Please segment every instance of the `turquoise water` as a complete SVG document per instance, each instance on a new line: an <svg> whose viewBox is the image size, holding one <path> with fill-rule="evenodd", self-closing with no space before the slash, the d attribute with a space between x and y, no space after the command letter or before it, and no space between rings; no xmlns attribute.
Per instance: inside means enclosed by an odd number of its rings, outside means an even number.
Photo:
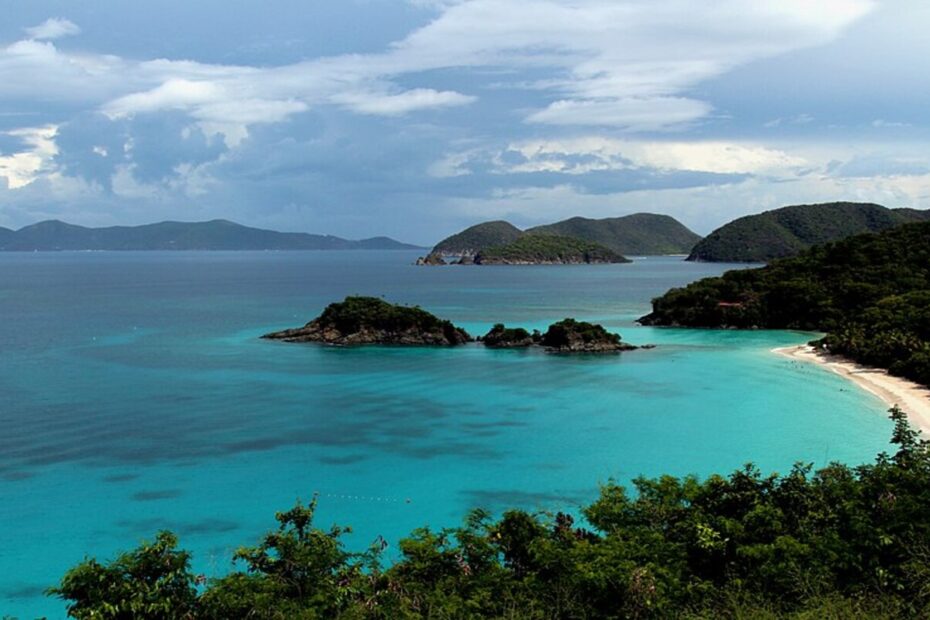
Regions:
<svg viewBox="0 0 930 620"><path fill-rule="evenodd" d="M180 535L183 546L195 553L195 570L214 576L228 570L233 547L252 543L273 524L273 512L320 493L319 525L346 524L355 528L350 542L359 549L381 534L392 543L415 527L456 525L470 507L574 510L594 499L599 483L644 475L727 472L751 460L767 471L786 471L795 461L864 463L886 448L891 426L880 402L831 373L773 355L770 348L807 341L809 333L658 330L632 325L649 308L649 299L670 288L728 268L654 257L626 265L558 267L415 268L409 252L242 253L104 253L0 254L0 615L63 617L63 605L41 594L86 553L106 558L167 527ZM493 351L474 345L458 349L332 348L261 341L261 333L304 323L330 302L349 294L369 294L424 307L480 335L498 320L535 329L567 316L602 322L635 344L656 343L658 348L606 357L559 357L536 351Z"/></svg>

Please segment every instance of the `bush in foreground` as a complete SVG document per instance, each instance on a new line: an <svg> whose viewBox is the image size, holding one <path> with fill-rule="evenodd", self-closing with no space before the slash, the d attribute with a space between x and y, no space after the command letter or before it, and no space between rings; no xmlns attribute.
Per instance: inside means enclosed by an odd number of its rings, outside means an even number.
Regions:
<svg viewBox="0 0 930 620"><path fill-rule="evenodd" d="M383 542L357 554L344 550L341 528L322 530L312 527L316 501L276 515L279 526L255 547L241 548L235 555L235 572L202 585L190 570L188 554L177 549L174 537L167 533L106 565L90 559L70 570L52 593L66 600L71 617L108 619L143 617L161 619L240 618L523 618L544 619L567 618L796 618L925 618L930 614L930 450L895 407L894 455L882 454L871 464L854 467L834 463L817 472L799 463L788 474L764 476L751 464L725 477L636 479L634 494L613 483L603 486L599 499L582 511L587 524L580 528L570 516L508 511L497 521L484 511L472 511L461 528L434 531L424 527L400 542L401 558L391 566L382 565Z"/></svg>

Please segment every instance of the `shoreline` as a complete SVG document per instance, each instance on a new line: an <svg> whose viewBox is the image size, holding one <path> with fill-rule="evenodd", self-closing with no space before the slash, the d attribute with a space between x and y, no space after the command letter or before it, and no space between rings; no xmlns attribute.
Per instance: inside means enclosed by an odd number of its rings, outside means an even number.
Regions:
<svg viewBox="0 0 930 620"><path fill-rule="evenodd" d="M822 366L852 382L880 399L890 407L896 405L905 412L912 426L921 432L924 437L930 437L930 389L904 378L894 376L882 369L861 365L845 358L816 350L811 346L806 344L772 349L772 352L788 358Z"/></svg>

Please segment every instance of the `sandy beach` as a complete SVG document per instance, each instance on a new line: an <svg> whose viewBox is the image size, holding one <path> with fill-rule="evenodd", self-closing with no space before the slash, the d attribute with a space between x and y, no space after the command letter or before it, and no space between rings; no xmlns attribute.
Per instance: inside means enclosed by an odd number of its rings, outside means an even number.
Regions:
<svg viewBox="0 0 930 620"><path fill-rule="evenodd" d="M800 345L773 349L775 353L794 359L821 365L849 380L878 397L890 406L897 405L906 412L912 425L921 431L924 437L930 437L930 390L912 381L891 375L885 370L860 365L847 359L819 351L808 345Z"/></svg>

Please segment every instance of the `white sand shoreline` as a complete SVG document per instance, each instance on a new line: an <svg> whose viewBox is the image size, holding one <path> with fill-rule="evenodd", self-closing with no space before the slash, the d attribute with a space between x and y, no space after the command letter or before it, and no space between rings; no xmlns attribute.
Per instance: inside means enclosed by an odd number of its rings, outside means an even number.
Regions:
<svg viewBox="0 0 930 620"><path fill-rule="evenodd" d="M844 358L817 350L809 344L772 349L772 352L800 361L818 364L847 379L884 401L890 407L896 404L906 413L912 425L921 432L924 437L930 437L930 389L909 380L891 375L885 370L861 365Z"/></svg>

